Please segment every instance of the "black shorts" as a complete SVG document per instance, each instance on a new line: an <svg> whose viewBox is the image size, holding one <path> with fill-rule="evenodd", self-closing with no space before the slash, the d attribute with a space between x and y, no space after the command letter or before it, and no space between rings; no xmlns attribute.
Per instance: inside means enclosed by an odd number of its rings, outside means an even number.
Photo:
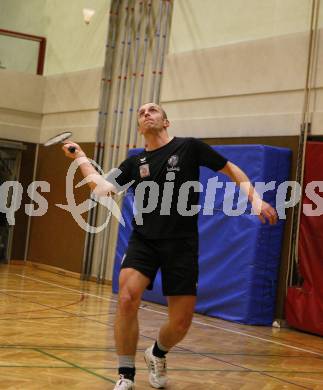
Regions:
<svg viewBox="0 0 323 390"><path fill-rule="evenodd" d="M158 269L161 268L163 295L167 296L184 295L196 295L198 279L198 237L170 239L147 239L143 237L138 233L134 231L131 236L129 241L128 248L122 263L121 268L133 268L149 278L151 282L147 288L151 291Z"/></svg>

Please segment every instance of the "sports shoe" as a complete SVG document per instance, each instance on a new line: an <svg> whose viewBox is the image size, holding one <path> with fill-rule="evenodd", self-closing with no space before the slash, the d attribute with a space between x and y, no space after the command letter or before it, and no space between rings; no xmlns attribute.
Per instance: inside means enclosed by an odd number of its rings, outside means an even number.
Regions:
<svg viewBox="0 0 323 390"><path fill-rule="evenodd" d="M135 388L134 382L132 380L124 378L124 376L122 375L120 375L120 378L116 384L114 388L114 390L134 390Z"/></svg>
<svg viewBox="0 0 323 390"><path fill-rule="evenodd" d="M164 388L167 384L167 373L166 358L159 358L153 355L152 351L154 346L152 346L145 350L144 356L149 372L149 381L151 386L155 388Z"/></svg>

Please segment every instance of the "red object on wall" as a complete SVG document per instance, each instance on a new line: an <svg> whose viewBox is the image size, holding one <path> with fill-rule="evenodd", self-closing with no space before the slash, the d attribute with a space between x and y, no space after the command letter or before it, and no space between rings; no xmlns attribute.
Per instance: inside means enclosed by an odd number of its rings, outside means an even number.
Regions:
<svg viewBox="0 0 323 390"><path fill-rule="evenodd" d="M286 318L289 325L298 329L321 335L323 335L323 215L318 216L308 216L303 212L301 216L300 225L299 250L299 269L304 281L302 287L290 287L287 292L286 309ZM310 207L312 210L321 211L318 213L323 214L323 146L323 142L308 142L306 146L306 157L304 177L304 186L302 207ZM320 187L315 185L315 192L305 191L307 185L309 190L309 182L314 187L312 181L322 181Z"/></svg>

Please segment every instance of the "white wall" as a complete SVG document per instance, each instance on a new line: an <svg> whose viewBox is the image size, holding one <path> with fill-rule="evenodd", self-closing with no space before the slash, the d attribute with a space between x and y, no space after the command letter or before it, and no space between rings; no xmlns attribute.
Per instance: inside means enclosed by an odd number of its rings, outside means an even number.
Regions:
<svg viewBox="0 0 323 390"><path fill-rule="evenodd" d="M174 11L171 29L170 53L175 53L213 47L243 41L247 41L298 32L308 31L310 20L310 15L312 0L197 0L174 0ZM323 17L320 23L323 27Z"/></svg>
<svg viewBox="0 0 323 390"><path fill-rule="evenodd" d="M95 142L96 138L96 131L98 120L100 89L102 68L97 68L89 70L69 73L70 74L46 76L44 99L44 103L42 112L43 116L41 134L41 142L61 131L69 130L73 132L73 138L79 142Z"/></svg>
<svg viewBox="0 0 323 390"><path fill-rule="evenodd" d="M100 92L100 85L101 75L104 59L109 17L110 0L0 0L0 28L35 35L47 37L47 46L44 77L25 73L32 71L32 67L22 69L23 64L19 64L19 57L15 55L10 57L10 61L6 61L6 54L10 51L11 43L5 44L6 40L0 41L0 60L7 66L6 70L0 70L0 83L2 93L0 97L0 138L17 140L29 142L39 142L61 130L68 128L74 132L75 139L81 142L95 142ZM92 8L96 11L89 25L84 24L82 8Z"/></svg>
<svg viewBox="0 0 323 390"><path fill-rule="evenodd" d="M70 0L66 1L60 0L0 0L0 28L45 37L47 41L47 45L44 74L55 74L66 73L103 66L110 5L111 0ZM82 8L93 8L96 12L88 26L83 22ZM5 55L2 59L0 47L0 60L10 68L10 61L6 61Z"/></svg>
<svg viewBox="0 0 323 390"><path fill-rule="evenodd" d="M66 129L72 130L76 142L94 142L95 138L98 116L101 77L102 67L85 71L74 72L62 75L40 76L8 70L0 70L0 86L5 93L0 94L0 138L36 143L43 142L48 138Z"/></svg>
<svg viewBox="0 0 323 390"><path fill-rule="evenodd" d="M7 70L0 70L0 83L2 92L0 95L0 138L30 142L39 142L42 117L42 110L44 98L44 93L45 79L41 76Z"/></svg>
<svg viewBox="0 0 323 390"><path fill-rule="evenodd" d="M1 0L0 5L0 28L33 35L43 36L46 30L47 18L45 13L45 9L47 0Z"/></svg>
<svg viewBox="0 0 323 390"><path fill-rule="evenodd" d="M36 74L37 72L39 45L39 42L23 39L17 39L13 37L2 35L0 35L0 58L1 66L7 69Z"/></svg>
<svg viewBox="0 0 323 390"><path fill-rule="evenodd" d="M309 26L309 0L265 0L261 2L248 0L176 0L170 40L170 52L167 56L161 100L170 117L174 134L204 137L229 137L289 135L298 134L303 105L309 32L298 32ZM72 0L68 3L57 0L29 0L30 9L23 0L1 0L2 11L6 8L6 18L0 13L1 28L20 30L19 25L24 26L24 32L42 35L44 28L50 33L48 75L44 78L6 70L0 70L0 80L3 92L0 98L0 137L31 142L38 142L65 128L70 128L78 141L90 142L95 140L100 91L101 66L93 67L102 61L102 45L107 27L105 5L109 0ZM313 104L313 134L323 134L323 53L321 44L318 57ZM89 26L84 26L80 12L83 6L101 7ZM39 7L38 14L31 12ZM323 13L321 8L320 24ZM321 31L320 44L323 39ZM87 49L90 55L85 55Z"/></svg>
<svg viewBox="0 0 323 390"><path fill-rule="evenodd" d="M45 74L58 74L100 67L104 65L104 59L106 39L108 27L110 4L110 0L70 0L66 1L58 0L46 0L45 12L47 19L46 36L48 40L47 52L45 66ZM83 21L82 8L93 8L96 12L88 26Z"/></svg>
<svg viewBox="0 0 323 390"><path fill-rule="evenodd" d="M18 0L0 0L0 29L10 30L22 33L41 36L45 35L46 23L45 9L46 1L42 0L30 0L26 1ZM0 39L0 60L3 66L8 69L36 74L37 66L38 49L39 45L35 42L1 36Z"/></svg>
<svg viewBox="0 0 323 390"><path fill-rule="evenodd" d="M161 101L172 122L171 133L183 136L214 137L281 136L298 134L302 117L305 89L310 32L311 0L176 0L170 36L170 52L167 57L162 89ZM322 107L323 93L322 42L323 34L321 29L319 53L316 76L312 95L313 134L323 134L323 111ZM323 27L323 10L321 5L319 23Z"/></svg>

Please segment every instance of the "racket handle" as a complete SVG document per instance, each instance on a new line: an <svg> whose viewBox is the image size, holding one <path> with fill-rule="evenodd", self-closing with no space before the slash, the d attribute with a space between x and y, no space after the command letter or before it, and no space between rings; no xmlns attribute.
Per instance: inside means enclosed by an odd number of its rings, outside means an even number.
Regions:
<svg viewBox="0 0 323 390"><path fill-rule="evenodd" d="M74 146L70 146L68 149L69 152L71 153L75 153L76 149Z"/></svg>

